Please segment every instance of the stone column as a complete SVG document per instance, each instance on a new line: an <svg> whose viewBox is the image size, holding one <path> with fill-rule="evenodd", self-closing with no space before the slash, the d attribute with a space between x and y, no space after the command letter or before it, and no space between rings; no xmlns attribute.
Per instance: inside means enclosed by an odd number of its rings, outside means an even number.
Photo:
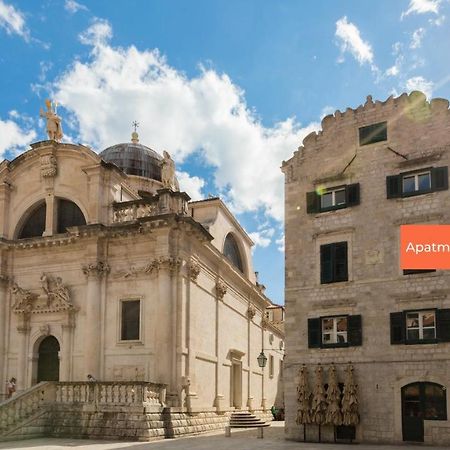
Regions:
<svg viewBox="0 0 450 450"><path fill-rule="evenodd" d="M24 391L27 387L27 369L28 357L27 346L28 336L30 329L28 321L26 317L22 317L22 323L16 328L19 334L18 353L18 358L17 373L15 376L14 374L8 375L8 378L14 376L17 380L18 391Z"/></svg>
<svg viewBox="0 0 450 450"><path fill-rule="evenodd" d="M71 352L72 331L74 327L73 323L62 324L62 349L60 359L60 381L71 381Z"/></svg>
<svg viewBox="0 0 450 450"><path fill-rule="evenodd" d="M7 293L8 277L0 274L0 382L1 382L7 379L7 374L4 373L5 367L6 354L5 341L5 331L7 308L6 309L7 297Z"/></svg>
<svg viewBox="0 0 450 450"><path fill-rule="evenodd" d="M256 313L255 307L250 303L249 304L247 311L248 324L247 331L247 364L248 368L247 381L248 391L247 406L250 411L254 411L254 398L252 395L252 379L251 381L252 373L252 366L255 362L253 360L254 356L252 352L251 337L252 321Z"/></svg>
<svg viewBox="0 0 450 450"><path fill-rule="evenodd" d="M57 221L56 217L57 213L57 202L54 195L55 194L48 192L45 198L46 204L46 221L45 230L42 236L49 236L53 235L56 231Z"/></svg>
<svg viewBox="0 0 450 450"><path fill-rule="evenodd" d="M101 351L100 347L101 337L101 278L109 272L109 266L101 261L94 264L90 264L82 267L83 272L87 277L86 300L86 316L84 328L84 357L85 377L89 374L93 375L97 380L100 376L100 355Z"/></svg>
<svg viewBox="0 0 450 450"><path fill-rule="evenodd" d="M217 412L222 412L224 408L224 395L220 392L221 380L221 375L220 371L221 363L221 355L222 357L220 334L221 312L223 299L227 291L227 286L221 279L217 279L215 288L216 294L216 328L215 338L216 344L216 356L217 360L216 365L215 376L216 394L215 405Z"/></svg>

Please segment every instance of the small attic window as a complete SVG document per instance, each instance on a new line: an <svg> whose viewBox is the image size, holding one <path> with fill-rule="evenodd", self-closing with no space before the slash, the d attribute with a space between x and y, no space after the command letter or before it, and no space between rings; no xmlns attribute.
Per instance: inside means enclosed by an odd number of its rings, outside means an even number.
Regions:
<svg viewBox="0 0 450 450"><path fill-rule="evenodd" d="M244 272L243 267L242 260L238 246L237 242L230 232L225 239L224 248L223 252L225 256L239 271Z"/></svg>
<svg viewBox="0 0 450 450"><path fill-rule="evenodd" d="M378 123L359 128L359 145L362 146L378 142L387 141L387 121Z"/></svg>

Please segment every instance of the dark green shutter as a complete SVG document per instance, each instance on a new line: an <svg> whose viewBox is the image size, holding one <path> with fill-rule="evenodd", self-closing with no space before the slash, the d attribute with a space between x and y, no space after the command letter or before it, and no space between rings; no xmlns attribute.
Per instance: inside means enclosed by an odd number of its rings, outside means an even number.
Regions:
<svg viewBox="0 0 450 450"><path fill-rule="evenodd" d="M359 204L360 202L360 187L359 183L355 183L357 184L351 184L346 186L346 206L354 206Z"/></svg>
<svg viewBox="0 0 450 450"><path fill-rule="evenodd" d="M334 246L333 259L333 266L334 272L333 281L348 281L348 249L347 242L338 242L340 243L331 244Z"/></svg>
<svg viewBox="0 0 450 450"><path fill-rule="evenodd" d="M436 314L437 330L437 337L439 341L444 342L450 342L450 309L439 309Z"/></svg>
<svg viewBox="0 0 450 450"><path fill-rule="evenodd" d="M320 212L320 196L314 191L306 193L306 197L307 209L307 213L315 213Z"/></svg>
<svg viewBox="0 0 450 450"><path fill-rule="evenodd" d="M348 342L350 346L362 346L362 319L361 315L353 315L348 317Z"/></svg>
<svg viewBox="0 0 450 450"><path fill-rule="evenodd" d="M328 283L332 282L334 273L333 268L333 260L334 244L328 244L320 246L320 260L321 280L321 284Z"/></svg>
<svg viewBox="0 0 450 450"><path fill-rule="evenodd" d="M431 176L432 190L436 191L443 190L447 190L448 188L448 167L444 166L446 167L441 167L433 168L431 172Z"/></svg>
<svg viewBox="0 0 450 450"><path fill-rule="evenodd" d="M308 319L308 347L311 348L317 348L321 347L321 319L319 318L311 318L313 319Z"/></svg>
<svg viewBox="0 0 450 450"><path fill-rule="evenodd" d="M390 313L390 324L391 344L401 344L405 343L405 328L406 326L405 321L405 317L403 312Z"/></svg>
<svg viewBox="0 0 450 450"><path fill-rule="evenodd" d="M395 176L387 176L386 178L387 198L394 198L401 197L402 193L402 185L401 187L402 178L399 174Z"/></svg>

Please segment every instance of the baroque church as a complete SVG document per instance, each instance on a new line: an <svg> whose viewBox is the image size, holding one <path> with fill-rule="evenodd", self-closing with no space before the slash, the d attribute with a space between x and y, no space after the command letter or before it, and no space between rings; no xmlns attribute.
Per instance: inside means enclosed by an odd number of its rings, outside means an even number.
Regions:
<svg viewBox="0 0 450 450"><path fill-rule="evenodd" d="M49 140L33 143L30 149L11 161L5 160L0 164L0 371L3 380L17 378L17 396L41 382L86 382L88 374L99 382L152 382L165 387L165 406L195 411L214 411L218 413L239 409L264 412L273 405L282 406L283 308L275 305L264 295L264 286L258 283L252 264L252 240L222 201L216 197L191 202L188 194L179 190L174 163L167 151L162 155L139 142L138 134L133 131L131 142L114 145L98 154L86 146L60 142L62 136L60 120L49 103L46 114ZM257 358L262 352L267 361L266 367L260 367Z"/></svg>

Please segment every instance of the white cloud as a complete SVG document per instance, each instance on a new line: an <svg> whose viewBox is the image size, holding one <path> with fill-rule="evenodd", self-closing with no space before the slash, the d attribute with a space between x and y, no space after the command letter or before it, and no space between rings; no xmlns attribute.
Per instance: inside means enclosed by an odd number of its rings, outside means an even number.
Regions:
<svg viewBox="0 0 450 450"><path fill-rule="evenodd" d="M26 25L23 13L11 5L6 4L3 0L0 0L0 27L4 28L8 34L16 34L22 37L27 43L30 39L29 31Z"/></svg>
<svg viewBox="0 0 450 450"><path fill-rule="evenodd" d="M204 199L206 197L202 191L205 185L205 180L197 176L190 176L187 172L181 171L177 171L176 174L180 186L180 190L186 192L190 196L193 201Z"/></svg>
<svg viewBox="0 0 450 450"><path fill-rule="evenodd" d="M88 11L88 8L84 5L79 3L74 0L66 0L64 6L64 8L68 11L73 14L81 10Z"/></svg>
<svg viewBox="0 0 450 450"><path fill-rule="evenodd" d="M85 31L79 35L79 39L82 44L88 45L92 45L95 47L101 46L106 44L112 36L112 28L109 22L103 19L95 18L91 26Z"/></svg>
<svg viewBox="0 0 450 450"><path fill-rule="evenodd" d="M275 231L272 227L267 229L253 232L249 233L250 238L252 239L255 244L255 247L260 247L264 248L268 247L271 243L272 241L272 237Z"/></svg>
<svg viewBox="0 0 450 450"><path fill-rule="evenodd" d="M322 119L328 115L333 114L336 110L336 108L332 106L328 105L324 107L323 107L320 114L320 119Z"/></svg>
<svg viewBox="0 0 450 450"><path fill-rule="evenodd" d="M246 105L243 91L225 74L220 74L211 69L200 68L198 75L190 78L170 66L157 50L140 51L134 47L122 48L111 47L106 39L113 34L108 23L97 20L82 37L83 41L94 46L88 62L76 61L53 84L55 90L53 97L67 110L78 127L79 140L101 150L110 145L128 140L130 135L130 124L134 119L140 122L140 142L160 151L167 148L178 164L191 154L199 151L204 161L213 169L215 187L236 212L262 210L278 220L283 220L283 176L279 168L282 160L290 158L306 134L319 128L319 124L312 124L302 129L293 117L268 127L264 126L253 111Z"/></svg>
<svg viewBox="0 0 450 450"><path fill-rule="evenodd" d="M348 21L346 15L336 22L336 27L335 36L339 39L342 56L345 52L349 51L359 63L361 65L368 63L372 65L374 57L371 45L362 39L360 32L356 25Z"/></svg>
<svg viewBox="0 0 450 450"><path fill-rule="evenodd" d="M410 0L409 6L407 10L401 14L401 19L411 14L418 14L431 13L438 14L441 0Z"/></svg>
<svg viewBox="0 0 450 450"><path fill-rule="evenodd" d="M33 130L27 130L20 127L15 121L9 120L4 121L0 119L0 154L3 159L7 150L16 153L24 148L36 138L36 132ZM10 111L10 117L18 118L19 114L15 111Z"/></svg>
<svg viewBox="0 0 450 450"><path fill-rule="evenodd" d="M425 28L420 27L413 32L411 39L410 48L413 49L417 49L421 47L422 40L426 32Z"/></svg>
<svg viewBox="0 0 450 450"><path fill-rule="evenodd" d="M277 247L280 252L284 253L285 249L285 235L283 234L280 238L276 240Z"/></svg>
<svg viewBox="0 0 450 450"><path fill-rule="evenodd" d="M423 92L429 100L431 98L434 86L433 82L427 80L421 76L417 76L409 79L405 82L405 87L408 92L416 90Z"/></svg>

